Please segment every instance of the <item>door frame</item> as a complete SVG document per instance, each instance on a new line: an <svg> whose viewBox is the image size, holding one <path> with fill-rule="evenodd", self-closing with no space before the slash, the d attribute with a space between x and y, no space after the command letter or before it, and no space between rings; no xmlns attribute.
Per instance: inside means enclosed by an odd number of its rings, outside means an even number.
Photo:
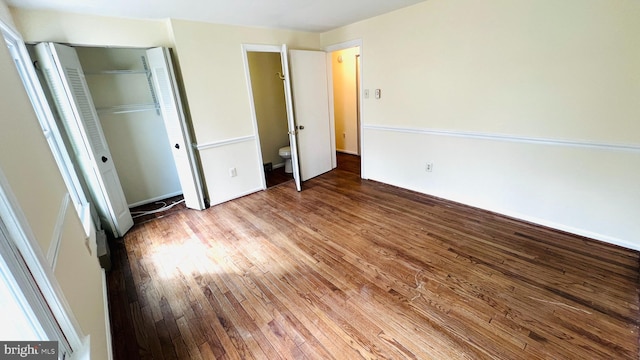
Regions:
<svg viewBox="0 0 640 360"><path fill-rule="evenodd" d="M259 52L278 53L281 57L281 63L288 55L283 45L242 44L242 53L246 77L245 78L248 91L249 101L250 108L256 143L256 150L258 158L258 170L261 175L261 182L262 190L266 190L266 174L264 173L262 152L259 131L251 81L251 76L248 59L248 52ZM297 150L290 140L290 145L292 148L292 159L294 171L294 177L297 176L296 183L296 188L300 191L299 185L300 181L299 168L297 161L297 153L294 159L293 152ZM295 124L291 128L291 124L288 120L288 125L289 137L295 136ZM285 90L285 104L287 101L286 96L292 96ZM282 74L288 73L288 69L282 68Z"/></svg>
<svg viewBox="0 0 640 360"><path fill-rule="evenodd" d="M365 141L364 136L362 116L363 94L363 86L362 88L364 70L363 42L361 38L349 41L325 46L324 50L327 54L327 69L329 96L330 118L332 130L332 144L333 162L334 169L337 165L335 155L336 151L335 130L335 111L334 104L333 81L333 66L331 57L333 52L350 48L358 47L360 58L360 75L357 80L358 98L357 110L358 114L358 134L359 152L361 159L361 179L367 179L363 160L365 155L364 148Z"/></svg>

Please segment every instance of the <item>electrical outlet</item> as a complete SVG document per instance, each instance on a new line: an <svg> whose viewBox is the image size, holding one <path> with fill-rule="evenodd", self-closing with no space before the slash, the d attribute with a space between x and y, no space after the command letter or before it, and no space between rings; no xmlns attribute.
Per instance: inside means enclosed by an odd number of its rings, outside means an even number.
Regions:
<svg viewBox="0 0 640 360"><path fill-rule="evenodd" d="M425 171L428 172L432 172L433 170L433 163L429 162L427 164L426 162Z"/></svg>
<svg viewBox="0 0 640 360"><path fill-rule="evenodd" d="M381 89L375 89L375 97L376 99L380 99L381 97Z"/></svg>
<svg viewBox="0 0 640 360"><path fill-rule="evenodd" d="M236 177L237 175L237 171L235 167L229 169L229 173L230 177Z"/></svg>

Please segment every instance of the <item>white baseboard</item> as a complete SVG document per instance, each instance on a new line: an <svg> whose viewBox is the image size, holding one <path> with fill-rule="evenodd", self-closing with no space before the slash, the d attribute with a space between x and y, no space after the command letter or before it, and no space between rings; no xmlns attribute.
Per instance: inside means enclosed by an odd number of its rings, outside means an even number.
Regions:
<svg viewBox="0 0 640 360"><path fill-rule="evenodd" d="M214 206L217 205L236 199L264 190L263 188L254 188L256 189L249 190L231 197L221 199L211 203L210 206Z"/></svg>
<svg viewBox="0 0 640 360"><path fill-rule="evenodd" d="M149 199L130 204L128 204L128 207L131 208L139 206L144 205L162 200L172 197L184 194L181 190L177 192L162 195Z"/></svg>
<svg viewBox="0 0 640 360"><path fill-rule="evenodd" d="M107 349L107 360L113 360L112 340L110 318L108 296L108 291L107 286L106 273L104 269L101 269L102 282L103 292L103 299L105 312L104 316L105 316L106 343Z"/></svg>
<svg viewBox="0 0 640 360"><path fill-rule="evenodd" d="M340 153L342 153L352 155L359 156L360 154L356 152L345 150L339 149L335 150Z"/></svg>
<svg viewBox="0 0 640 360"><path fill-rule="evenodd" d="M285 166L285 163L277 163L279 164L274 164L272 165L272 169L277 169Z"/></svg>

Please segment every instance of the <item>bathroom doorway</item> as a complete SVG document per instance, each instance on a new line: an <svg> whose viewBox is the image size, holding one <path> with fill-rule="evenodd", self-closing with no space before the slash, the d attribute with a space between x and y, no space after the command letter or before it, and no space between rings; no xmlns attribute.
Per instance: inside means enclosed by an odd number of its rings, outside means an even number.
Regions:
<svg viewBox="0 0 640 360"><path fill-rule="evenodd" d="M246 51L249 74L249 81L257 125L257 129L263 165L265 181L267 188L293 180L291 165L285 167L286 161L290 159L290 152L286 149L289 145L288 122L283 81L282 60L280 52Z"/></svg>

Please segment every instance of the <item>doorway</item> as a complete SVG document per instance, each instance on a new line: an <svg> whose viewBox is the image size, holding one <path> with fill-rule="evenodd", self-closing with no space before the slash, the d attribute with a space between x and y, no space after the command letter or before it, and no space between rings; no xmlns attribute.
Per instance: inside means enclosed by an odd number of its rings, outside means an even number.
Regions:
<svg viewBox="0 0 640 360"><path fill-rule="evenodd" d="M331 52L330 56L331 60L334 113L336 152L360 157L360 90L359 86L360 80L360 47L351 47L344 49L338 50Z"/></svg>
<svg viewBox="0 0 640 360"><path fill-rule="evenodd" d="M281 52L246 51L248 74L256 121L265 182L267 188L275 186L293 179L293 171L290 163L287 167L287 160L290 162L290 148L287 112L283 82L282 59Z"/></svg>
<svg viewBox="0 0 640 360"><path fill-rule="evenodd" d="M331 65L331 77L333 97L333 110L335 146L337 163L337 168L349 172L354 173L362 177L361 153L362 149L361 138L361 45L352 44L337 45L329 54L328 59Z"/></svg>

